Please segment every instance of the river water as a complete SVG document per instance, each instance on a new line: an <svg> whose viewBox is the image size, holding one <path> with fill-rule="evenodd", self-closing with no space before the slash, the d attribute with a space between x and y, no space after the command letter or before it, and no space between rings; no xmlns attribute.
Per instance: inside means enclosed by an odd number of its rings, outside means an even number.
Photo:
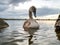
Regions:
<svg viewBox="0 0 60 45"><path fill-rule="evenodd" d="M37 21L38 22L40 26L39 30L38 30L34 32L32 40L34 42L31 44L29 44L29 40L28 42L29 36L28 38L29 34L29 33L25 31L24 32L23 25L23 24L25 20L5 20L9 25L9 27L4 29L1 29L0 34L0 45L56 45L60 45L60 41L59 41L57 36L56 35L58 34L56 34L54 26L55 22L56 21L39 21L41 20Z"/></svg>

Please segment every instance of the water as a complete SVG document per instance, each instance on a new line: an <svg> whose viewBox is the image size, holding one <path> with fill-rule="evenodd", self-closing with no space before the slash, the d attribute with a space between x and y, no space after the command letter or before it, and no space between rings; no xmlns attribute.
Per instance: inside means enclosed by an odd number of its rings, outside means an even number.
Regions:
<svg viewBox="0 0 60 45"><path fill-rule="evenodd" d="M23 25L23 24L25 20L5 20L9 25L9 27L1 30L0 33L0 45L30 45L28 43L29 43L28 39L29 39L28 35L29 37L29 33L25 31L24 32ZM60 45L60 41L59 41L57 36L56 35L58 34L56 34L54 26L55 22L56 21L38 21L39 25L40 25L40 29L35 32L34 33L32 40L33 42L31 45Z"/></svg>

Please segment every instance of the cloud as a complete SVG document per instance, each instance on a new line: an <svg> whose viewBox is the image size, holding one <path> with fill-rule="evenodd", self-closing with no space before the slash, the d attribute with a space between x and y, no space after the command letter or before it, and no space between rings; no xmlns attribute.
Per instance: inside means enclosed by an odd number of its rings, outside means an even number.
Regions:
<svg viewBox="0 0 60 45"><path fill-rule="evenodd" d="M39 7L39 9L37 9L37 14L38 16L41 16L41 15L44 16L44 15L49 15L49 14L57 14L57 13L60 13L60 0L32 0L31 2L30 0L0 0L0 11L1 12L0 15L7 15L7 16L11 16L14 17L15 15L17 16L17 15L22 16L22 14L23 14L23 17L24 15L28 15L28 12L25 11L25 13L23 13L24 11L20 12L20 10L19 10L20 8L22 8L22 7L25 8L26 7L27 10L28 6L31 6L31 5L36 5L36 7ZM18 7L17 5L20 3L24 3L25 1L30 1L30 2L27 3L27 2L25 3L25 5L23 4L20 5L19 9L16 11L16 10L13 11L11 8L12 8L12 6L15 6ZM59 8L55 8L55 7L59 7ZM9 5L12 5L12 6ZM59 2L59 3L58 2ZM25 5L26 5L26 6ZM10 7L9 7L10 6ZM15 7L14 7L15 8ZM9 12L10 11L10 12ZM21 14L22 13L22 14ZM0 16L1 17L1 16ZM4 17L4 16L3 17ZM9 18L9 17L8 18Z"/></svg>
<svg viewBox="0 0 60 45"><path fill-rule="evenodd" d="M46 1L60 1L60 0L43 0Z"/></svg>
<svg viewBox="0 0 60 45"><path fill-rule="evenodd" d="M15 5L19 5L17 4L22 3L26 1L30 1L28 0L0 0L0 4L4 4L11 5L9 4Z"/></svg>
<svg viewBox="0 0 60 45"><path fill-rule="evenodd" d="M59 8L60 10L60 0L39 0L41 5L41 1L43 5L44 6L52 8Z"/></svg>
<svg viewBox="0 0 60 45"><path fill-rule="evenodd" d="M25 10L19 11L13 10L15 11L6 11L8 10L5 11L0 13L0 18L15 18L15 19L19 18L19 19L24 17L25 18L29 17L28 14L29 12ZM35 15L39 16L43 16L56 14L60 13L60 9L56 9L52 8L43 7L38 9L37 10L37 14ZM23 14L23 12L24 12L24 13Z"/></svg>
<svg viewBox="0 0 60 45"><path fill-rule="evenodd" d="M28 14L26 10L22 10L24 11L5 11L0 13L0 18L7 18L7 19L9 18L13 18L16 19L14 18L19 19L24 17L24 18L28 16ZM24 12L24 13L23 14L23 12Z"/></svg>
<svg viewBox="0 0 60 45"><path fill-rule="evenodd" d="M0 12L4 11L4 10L8 9L8 5L0 5Z"/></svg>
<svg viewBox="0 0 60 45"><path fill-rule="evenodd" d="M9 3L9 4L16 5L20 3L22 3L26 1L30 1L28 0L10 0Z"/></svg>
<svg viewBox="0 0 60 45"><path fill-rule="evenodd" d="M37 15L41 16L45 15L56 14L60 13L60 9L57 9L44 7L42 8L37 9Z"/></svg>
<svg viewBox="0 0 60 45"><path fill-rule="evenodd" d="M56 3L57 5L60 4L60 0L42 0L45 1L52 3Z"/></svg>
<svg viewBox="0 0 60 45"><path fill-rule="evenodd" d="M20 3L22 3L26 1L30 1L28 0L0 0L0 12L5 10L9 8L9 5L11 5L15 6L19 4Z"/></svg>

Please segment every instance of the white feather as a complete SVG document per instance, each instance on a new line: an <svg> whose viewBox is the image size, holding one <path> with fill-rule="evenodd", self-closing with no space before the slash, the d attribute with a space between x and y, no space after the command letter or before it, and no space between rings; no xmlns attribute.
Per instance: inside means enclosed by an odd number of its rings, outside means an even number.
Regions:
<svg viewBox="0 0 60 45"><path fill-rule="evenodd" d="M34 28L36 27L39 27L38 23L34 20L29 20L30 23L32 23L28 26Z"/></svg>

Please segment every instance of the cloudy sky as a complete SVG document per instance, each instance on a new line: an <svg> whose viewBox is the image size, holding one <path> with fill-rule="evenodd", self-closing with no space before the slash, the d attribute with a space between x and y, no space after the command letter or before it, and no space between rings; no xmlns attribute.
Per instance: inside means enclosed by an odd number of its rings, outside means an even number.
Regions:
<svg viewBox="0 0 60 45"><path fill-rule="evenodd" d="M14 8L19 10L20 9L27 9L31 6L33 5L37 7L38 8L46 7L51 8L60 8L60 0L32 0L28 1L27 3L27 1L24 3L20 3L19 6L18 6Z"/></svg>
<svg viewBox="0 0 60 45"><path fill-rule="evenodd" d="M16 10L29 9L29 7L31 7L33 5L38 8L46 7L51 8L60 8L60 0L0 0L0 11L4 11L3 10L12 8L12 9Z"/></svg>
<svg viewBox="0 0 60 45"><path fill-rule="evenodd" d="M41 16L52 14L56 14L60 13L60 0L0 0L0 14L2 18L4 14L5 15L12 15L10 16L14 15L18 15L27 13L27 14L29 13L23 10L28 10L32 5L36 7L37 9L37 13L40 17Z"/></svg>

